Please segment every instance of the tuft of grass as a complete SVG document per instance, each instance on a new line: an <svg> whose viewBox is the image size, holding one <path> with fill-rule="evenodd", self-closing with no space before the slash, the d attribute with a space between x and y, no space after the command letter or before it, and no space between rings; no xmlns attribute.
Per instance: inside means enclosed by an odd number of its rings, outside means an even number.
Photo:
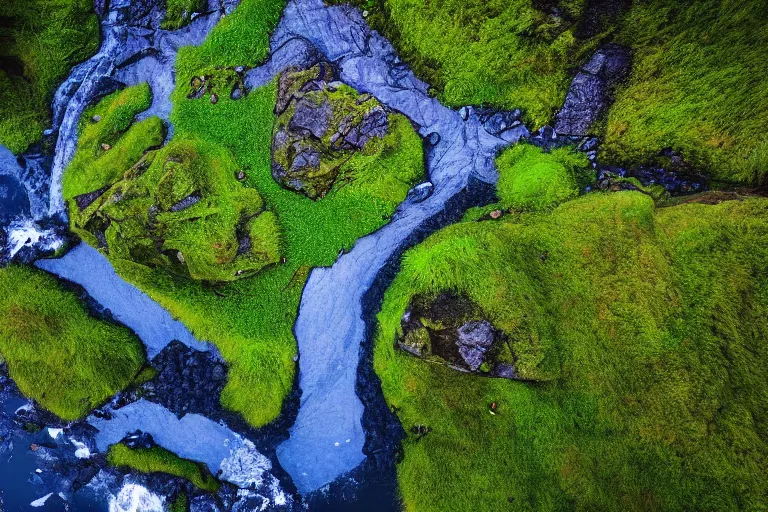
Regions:
<svg viewBox="0 0 768 512"><path fill-rule="evenodd" d="M768 27L759 13L765 13L766 3L761 0L739 2L717 0L672 2L664 0L646 0L635 2L618 35L619 41L632 47L635 55L632 73L628 85L619 89L607 120L604 156L618 163L629 164L654 159L660 150L670 147L679 151L697 168L707 171L716 179L765 184L768 174L768 140L763 134L765 121L768 117L768 90L762 86L767 77L765 63L768 59Z"/></svg>
<svg viewBox="0 0 768 512"><path fill-rule="evenodd" d="M185 491L181 491L176 498L171 504L170 508L170 512L188 512L189 508L189 500Z"/></svg>
<svg viewBox="0 0 768 512"><path fill-rule="evenodd" d="M70 71L72 66L86 59L97 51L99 40L99 25L90 0L32 0L21 2L14 0L0 0L0 60L3 64L0 74L0 143L15 153L21 153L32 143L39 140L43 131L50 123L50 103L56 88Z"/></svg>
<svg viewBox="0 0 768 512"><path fill-rule="evenodd" d="M559 148L547 154L535 146L520 144L506 150L496 159L500 175L497 187L497 192L503 206L516 210L543 210L554 206L577 196L582 188L589 184L589 174L594 182L594 172L589 167L589 162L585 154L573 151L569 148Z"/></svg>
<svg viewBox="0 0 768 512"><path fill-rule="evenodd" d="M163 21L160 27L167 30L175 30L185 27L191 20L192 14L196 12L202 12L206 7L204 0L166 0L166 13Z"/></svg>
<svg viewBox="0 0 768 512"><path fill-rule="evenodd" d="M75 294L63 288L53 277L28 267L10 266L0 271L0 351L8 366L9 373L24 395L34 399L43 407L67 421L77 420L130 384L141 368L145 358L141 342L127 328L102 321L90 316Z"/></svg>
<svg viewBox="0 0 768 512"><path fill-rule="evenodd" d="M765 508L768 489L768 416L765 412L768 314L768 199L731 200L717 205L689 204L656 210L651 198L638 192L594 193L562 204L550 212L509 215L497 221L464 222L442 230L405 254L401 270L384 297L373 361L386 398L407 431L418 424L432 428L426 436L410 435L404 442L404 459L398 466L399 483L406 510L495 510L506 507L523 510L732 510ZM467 294L508 337L519 373L532 382L480 378L421 361L395 348L401 317L414 296L432 296L446 290ZM496 415L489 414L490 403L497 402Z"/></svg>
<svg viewBox="0 0 768 512"><path fill-rule="evenodd" d="M213 476L205 465L180 457L171 452L160 447L132 449L121 443L110 446L107 455L107 460L110 465L120 468L126 468L145 473L163 473L186 479L201 490L209 492L217 492L221 484Z"/></svg>

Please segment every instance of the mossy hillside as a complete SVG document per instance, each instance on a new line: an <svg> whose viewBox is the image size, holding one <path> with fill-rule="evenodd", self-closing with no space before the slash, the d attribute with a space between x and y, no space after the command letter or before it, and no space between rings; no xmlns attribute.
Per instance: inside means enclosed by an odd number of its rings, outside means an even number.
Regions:
<svg viewBox="0 0 768 512"><path fill-rule="evenodd" d="M178 137L160 149L164 136L163 121L152 117L134 123L136 115L150 105L151 94L147 83L113 93L85 112L80 127L81 134L75 155L63 178L64 196L68 202L72 229L86 242L105 251L112 261L127 260L140 265L165 268L177 274L211 282L228 281L248 276L279 260L279 234L274 215L264 211L264 203L255 189L242 187L237 181L238 170L228 150L198 139Z"/></svg>
<svg viewBox="0 0 768 512"><path fill-rule="evenodd" d="M171 452L160 447L132 449L121 443L110 446L107 455L107 460L110 465L120 468L134 470L144 473L163 473L186 479L202 491L216 492L221 485L204 465L178 456Z"/></svg>
<svg viewBox="0 0 768 512"><path fill-rule="evenodd" d="M660 150L669 147L679 151L697 168L708 172L716 179L763 183L768 175L768 139L764 133L765 121L768 117L768 90L762 85L768 76L765 64L768 59L768 29L760 13L766 13L766 2L759 0L741 2L708 0L701 2L685 1L645 0L634 4L618 36L619 41L632 47L634 52L633 70L628 85L619 88L607 121L604 157L620 164L632 164L654 158Z"/></svg>
<svg viewBox="0 0 768 512"><path fill-rule="evenodd" d="M11 266L0 271L0 353L7 364L10 375L24 395L34 399L42 406L67 421L77 420L130 384L141 368L144 361L144 352L140 340L126 328L103 321L90 316L75 294L63 288L53 277L28 267Z"/></svg>
<svg viewBox="0 0 768 512"><path fill-rule="evenodd" d="M162 145L164 137L164 126L159 118L150 118L134 123L136 115L149 108L152 99L150 87L146 82L111 94L86 110L80 119L78 146L72 160L62 178L62 192L65 200L70 200L79 195L92 192L115 182L142 157L149 148Z"/></svg>
<svg viewBox="0 0 768 512"><path fill-rule="evenodd" d="M577 32L587 2L580 0L546 2L487 0L450 0L426 3L419 0L361 0L350 2L336 0L332 3L351 3L369 12L368 21L394 44L399 53L418 75L437 90L438 98L446 105L489 104L507 109L520 108L524 110L526 123L535 128L548 123L565 98L572 72L598 44L599 37L578 38ZM537 3L559 8L559 15L555 15L549 7L536 8Z"/></svg>
<svg viewBox="0 0 768 512"><path fill-rule="evenodd" d="M717 205L691 204L655 210L652 199L636 191L612 194L590 194L563 204L549 213L510 214L497 221L465 222L446 228L406 254L401 271L384 297L374 361L386 398L407 430L422 424L433 430L425 436L410 435L404 442L405 456L397 469L406 510L494 510L508 505L520 510L563 510L575 508L605 510L762 509L766 504L767 417L762 406L768 393L765 370L768 296L765 279L768 200L727 201ZM401 317L413 297L434 295L446 289L464 293L483 308L486 317L511 338L520 371L541 382L527 383L470 376L422 361L394 348ZM496 415L489 414L490 403L497 402Z"/></svg>
<svg viewBox="0 0 768 512"><path fill-rule="evenodd" d="M577 196L581 190L594 181L594 172L590 167L586 155L574 151L567 147L556 149L547 154L541 149L531 145L519 144L504 151L496 160L500 175L497 191L502 207L515 210L538 210L547 209Z"/></svg>
<svg viewBox="0 0 768 512"><path fill-rule="evenodd" d="M0 0L0 95L0 143L15 153L21 153L32 143L40 139L43 131L50 123L50 103L56 88L70 72L72 66L86 59L97 51L99 40L99 25L90 0L32 0L21 2L17 0Z"/></svg>
<svg viewBox="0 0 768 512"><path fill-rule="evenodd" d="M194 13L200 13L206 8L207 4L202 0L166 0L166 13L163 21L160 27L167 30L175 30L186 26L191 20Z"/></svg>

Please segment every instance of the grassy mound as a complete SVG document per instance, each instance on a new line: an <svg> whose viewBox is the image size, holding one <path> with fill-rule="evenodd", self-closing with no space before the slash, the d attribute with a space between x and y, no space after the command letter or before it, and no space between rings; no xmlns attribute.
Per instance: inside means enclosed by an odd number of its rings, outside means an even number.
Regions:
<svg viewBox="0 0 768 512"><path fill-rule="evenodd" d="M768 91L762 85L768 77L768 27L759 13L765 13L766 3L762 0L740 2L715 0L674 2L663 0L647 0L635 3L623 26L618 40L634 48L635 58L632 75L626 87L620 89L607 121L605 156L620 163L631 163L653 158L662 148L671 147L679 151L693 164L720 179L765 183L768 175L768 140L764 128L768 113Z"/></svg>
<svg viewBox="0 0 768 512"><path fill-rule="evenodd" d="M38 140L50 122L50 105L55 89L68 74L73 65L84 60L97 51L99 40L99 26L91 0L32 0L21 2L17 0L0 0L0 143L15 153L23 152L28 145Z"/></svg>
<svg viewBox="0 0 768 512"><path fill-rule="evenodd" d="M138 339L126 328L92 318L75 295L61 287L55 279L42 272L26 267L13 266L0 270L0 351L8 366L9 373L24 395L34 399L42 406L65 420L79 419L129 384L139 371L144 361L143 347Z"/></svg>
<svg viewBox="0 0 768 512"><path fill-rule="evenodd" d="M134 123L134 119L137 114L149 108L151 101L151 91L149 85L145 83L115 92L85 111L80 121L78 145L72 160L62 178L62 192L65 200L71 200L76 196L89 193L118 181L144 154L149 148L160 146L164 138L164 127L162 121L157 118L150 118Z"/></svg>
<svg viewBox="0 0 768 512"><path fill-rule="evenodd" d="M636 191L590 195L559 205L552 212L509 215L497 221L465 222L446 228L406 254L401 271L384 297L374 362L387 400L410 435L404 442L405 456L397 471L407 510L496 510L507 507L528 510L609 510L758 509L766 506L768 445L766 412L768 347L768 285L764 278L768 263L768 200L729 201L716 205L690 204L655 210L652 199ZM485 317L508 336L518 372L539 382L526 383L472 376L427 363L394 348L404 313L415 296L433 296L446 290L463 294L482 307ZM492 402L497 404L495 416L488 412Z"/></svg>
<svg viewBox="0 0 768 512"><path fill-rule="evenodd" d="M580 190L589 184L590 178L594 182L594 172L589 166L589 162L584 154L575 152L568 148L562 148L546 153L534 146L520 144L505 150L497 160L500 177L497 187L497 192L503 207L518 210L539 210L551 207L577 196Z"/></svg>
<svg viewBox="0 0 768 512"><path fill-rule="evenodd" d="M145 473L163 473L186 479L198 488L204 491L215 492L219 489L220 484L203 464L179 457L173 453L160 447L132 449L123 444L119 443L110 447L107 454L107 460L110 465L120 468L126 468Z"/></svg>

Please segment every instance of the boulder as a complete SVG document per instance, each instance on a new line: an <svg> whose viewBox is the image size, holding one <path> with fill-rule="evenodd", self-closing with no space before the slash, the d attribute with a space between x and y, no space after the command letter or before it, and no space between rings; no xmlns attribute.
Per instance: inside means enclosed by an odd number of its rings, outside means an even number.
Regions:
<svg viewBox="0 0 768 512"><path fill-rule="evenodd" d="M626 78L631 66L631 54L628 48L614 44L609 44L598 50L588 62L581 69L572 82L566 97L563 107L556 116L555 131L560 134L583 136L588 134L591 125L595 122L612 100L612 90L616 84Z"/></svg>
<svg viewBox="0 0 768 512"><path fill-rule="evenodd" d="M464 295L448 292L444 292L433 298L418 296L413 298L409 307L401 320L402 335L397 342L398 347L417 357L446 365L457 370L486 376L515 379L519 378L514 368L514 357L503 333L484 317L482 309Z"/></svg>
<svg viewBox="0 0 768 512"><path fill-rule="evenodd" d="M272 155L272 172L274 179L284 187L306 195L314 200L323 197L332 189L343 169L344 165L356 152L369 151L369 143L374 139L382 139L388 134L390 126L389 113L371 96L362 95L337 80L335 71L331 63L321 62L307 69L293 68L281 74L278 80L278 95L275 108L276 119L271 147Z"/></svg>

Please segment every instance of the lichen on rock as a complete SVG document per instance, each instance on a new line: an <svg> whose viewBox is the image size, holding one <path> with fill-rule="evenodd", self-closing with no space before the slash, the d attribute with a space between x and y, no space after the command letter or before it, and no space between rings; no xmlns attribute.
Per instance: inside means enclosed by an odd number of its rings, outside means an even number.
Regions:
<svg viewBox="0 0 768 512"><path fill-rule="evenodd" d="M345 172L345 164L357 153L375 154L382 151L384 145L374 143L385 138L390 131L390 116L381 104L368 94L360 94L349 86L337 81L333 65L322 62L308 69L290 69L281 75L278 82L278 95L275 111L277 117L274 128L272 143L272 176L284 187L304 194L313 199L321 198L331 191Z"/></svg>

